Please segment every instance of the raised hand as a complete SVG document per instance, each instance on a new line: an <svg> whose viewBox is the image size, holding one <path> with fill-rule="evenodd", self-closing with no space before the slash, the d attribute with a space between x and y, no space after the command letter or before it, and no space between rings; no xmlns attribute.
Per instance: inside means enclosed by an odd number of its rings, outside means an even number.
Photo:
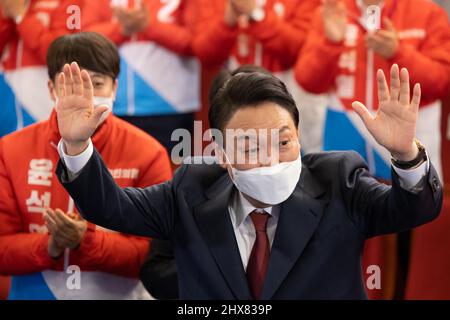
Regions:
<svg viewBox="0 0 450 320"><path fill-rule="evenodd" d="M67 63L63 68L63 72L58 75L56 85L58 101L56 107L59 132L66 146L66 152L70 155L77 155L86 149L89 139L94 133L100 122L100 119L103 113L109 111L108 106L99 106L94 109L93 102L93 86L89 75L86 70L81 71L77 63L73 61L70 67Z"/></svg>
<svg viewBox="0 0 450 320"><path fill-rule="evenodd" d="M406 68L402 68L401 73L397 64L393 64L390 73L390 91L383 72L380 68L377 73L378 95L379 105L375 116L373 116L361 102L353 102L352 106L361 118L368 130L379 144L385 147L395 159L403 161L409 161L414 159L417 155L418 149L414 141L420 101L421 93L420 85L415 83L414 87L412 100L410 100L410 92L409 75Z"/></svg>

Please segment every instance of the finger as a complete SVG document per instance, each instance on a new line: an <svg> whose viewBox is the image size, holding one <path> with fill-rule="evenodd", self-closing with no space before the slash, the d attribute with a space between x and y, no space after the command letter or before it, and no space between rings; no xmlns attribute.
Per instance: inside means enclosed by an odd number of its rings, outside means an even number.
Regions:
<svg viewBox="0 0 450 320"><path fill-rule="evenodd" d="M370 40L374 43L379 44L384 42L384 38L379 35L375 33L374 33L370 36Z"/></svg>
<svg viewBox="0 0 450 320"><path fill-rule="evenodd" d="M400 87L401 85L400 93L400 97L399 99L400 103L406 106L409 105L410 99L410 89L409 78L409 74L406 68L402 68L400 74Z"/></svg>
<svg viewBox="0 0 450 320"><path fill-rule="evenodd" d="M55 240L58 245L59 246L63 248L67 248L68 246L68 242L66 238L65 239L64 234L58 233L57 233L53 235L53 236Z"/></svg>
<svg viewBox="0 0 450 320"><path fill-rule="evenodd" d="M400 87L400 81L399 68L397 64L393 64L391 68L390 75L390 97L391 101L398 101L399 97Z"/></svg>
<svg viewBox="0 0 450 320"><path fill-rule="evenodd" d="M58 209L56 209L55 212L58 217L66 227L68 227L72 226L73 222L62 210Z"/></svg>
<svg viewBox="0 0 450 320"><path fill-rule="evenodd" d="M51 226L53 230L53 233L58 231L59 227L60 228L58 224L57 218L54 211L50 209L47 209L45 212L44 219L48 220L49 222L49 226Z"/></svg>
<svg viewBox="0 0 450 320"><path fill-rule="evenodd" d="M376 32L376 34L380 40L384 40L393 39L395 37L395 33L392 32L387 30L380 30Z"/></svg>
<svg viewBox="0 0 450 320"><path fill-rule="evenodd" d="M63 68L63 70L65 78L65 91L66 95L71 95L73 92L73 80L70 66L68 65L70 64L65 64Z"/></svg>
<svg viewBox="0 0 450 320"><path fill-rule="evenodd" d="M100 123L101 118L105 112L109 112L111 111L109 107L104 105L100 105L100 106L95 107L92 115L90 119L91 119L92 123L90 124L94 127L98 126Z"/></svg>
<svg viewBox="0 0 450 320"><path fill-rule="evenodd" d="M418 112L419 107L421 98L421 88L420 84L416 83L413 90L413 96L411 102L411 107Z"/></svg>
<svg viewBox="0 0 450 320"><path fill-rule="evenodd" d="M395 32L396 30L391 20L387 17L386 17L383 19L383 23L386 29L387 30Z"/></svg>
<svg viewBox="0 0 450 320"><path fill-rule="evenodd" d="M83 95L83 83L81 77L81 72L79 67L77 63L76 62L72 62L71 65L71 70L73 78L73 93L80 96Z"/></svg>
<svg viewBox="0 0 450 320"><path fill-rule="evenodd" d="M68 215L67 216L71 219L76 220L77 219L77 215L75 213L71 212L70 212L66 214Z"/></svg>
<svg viewBox="0 0 450 320"><path fill-rule="evenodd" d="M352 103L352 106L356 112L362 120L367 129L370 131L370 129L372 125L373 117L366 107L360 102L358 101L356 101Z"/></svg>
<svg viewBox="0 0 450 320"><path fill-rule="evenodd" d="M344 3L340 1L335 3L336 9L337 12L341 14L346 12L346 7Z"/></svg>
<svg viewBox="0 0 450 320"><path fill-rule="evenodd" d="M56 222L51 218L50 217L48 214L44 214L44 220L48 229L49 229L50 233L53 234L56 232L57 228Z"/></svg>
<svg viewBox="0 0 450 320"><path fill-rule="evenodd" d="M81 77L83 85L83 94L86 99L92 100L93 98L93 86L89 73L85 70L84 69L81 73Z"/></svg>
<svg viewBox="0 0 450 320"><path fill-rule="evenodd" d="M65 95L65 76L63 72L62 72L57 76L56 87L56 91L58 99L61 100Z"/></svg>
<svg viewBox="0 0 450 320"><path fill-rule="evenodd" d="M388 101L390 97L387 83L386 78L384 72L380 69L378 69L377 74L377 79L378 95L378 99L380 103L383 102Z"/></svg>
<svg viewBox="0 0 450 320"><path fill-rule="evenodd" d="M65 225L64 219L63 221L62 219L58 213L57 210L54 210L51 214L49 211L49 214L51 217L55 222L58 228L63 228L67 227Z"/></svg>
<svg viewBox="0 0 450 320"><path fill-rule="evenodd" d="M46 222L49 222L53 224L57 224L56 223L52 217L46 212L44 212L43 217Z"/></svg>

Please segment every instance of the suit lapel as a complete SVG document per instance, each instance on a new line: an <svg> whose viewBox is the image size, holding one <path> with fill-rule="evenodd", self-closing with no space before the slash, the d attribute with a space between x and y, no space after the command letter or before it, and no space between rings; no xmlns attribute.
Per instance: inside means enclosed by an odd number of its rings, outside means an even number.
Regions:
<svg viewBox="0 0 450 320"><path fill-rule="evenodd" d="M221 179L205 192L209 200L194 209L194 214L195 218L205 242L210 249L224 277L237 299L253 299L248 286L246 277L231 221L229 215L228 206L232 192L234 189L233 184L226 173Z"/></svg>
<svg viewBox="0 0 450 320"><path fill-rule="evenodd" d="M279 219L275 236L271 251L268 269L261 296L262 299L271 299L279 287L302 253L319 224L326 202L322 200L317 199L323 192L319 185L313 179L306 167L303 167L300 181L292 195L282 204Z"/></svg>

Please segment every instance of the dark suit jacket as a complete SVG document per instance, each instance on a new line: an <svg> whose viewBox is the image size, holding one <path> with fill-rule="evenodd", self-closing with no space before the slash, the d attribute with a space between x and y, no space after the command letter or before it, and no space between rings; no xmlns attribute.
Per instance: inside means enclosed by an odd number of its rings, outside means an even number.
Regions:
<svg viewBox="0 0 450 320"><path fill-rule="evenodd" d="M179 298L178 287L178 281L176 265L172 247L170 241L157 239L152 239L149 253L145 262L140 271L140 279L147 290L155 299L169 299L173 300Z"/></svg>
<svg viewBox="0 0 450 320"><path fill-rule="evenodd" d="M304 155L301 177L292 195L282 205L261 299L365 299L366 295L362 280L361 255L365 239L379 235L407 230L430 221L438 216L442 205L442 187L433 166L423 181L423 189L415 194L405 190L399 186L399 180L394 171L392 187L381 184L371 177L363 160L356 152L332 152ZM174 249L178 273L180 299L252 299L241 260L227 207L231 195L235 188L226 171L217 165L185 165L178 169L172 181L144 189L120 188L114 181L97 151L75 179L71 179L63 164L59 163L57 173L61 182L73 198L81 214L88 220L98 225L121 232L170 240Z"/></svg>

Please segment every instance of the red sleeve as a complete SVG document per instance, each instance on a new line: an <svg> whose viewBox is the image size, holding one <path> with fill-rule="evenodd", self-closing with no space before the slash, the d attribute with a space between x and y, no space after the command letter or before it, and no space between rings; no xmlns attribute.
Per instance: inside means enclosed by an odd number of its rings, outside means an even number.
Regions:
<svg viewBox="0 0 450 320"><path fill-rule="evenodd" d="M142 35L144 38L157 43L164 47L181 55L189 56L193 55L192 48L193 33L195 29L196 17L198 8L196 5L195 1L189 0L184 0L181 4L178 10L178 18L176 23L164 23L157 21L150 21L149 26L146 31Z"/></svg>
<svg viewBox="0 0 450 320"><path fill-rule="evenodd" d="M443 98L447 95L450 85L450 27L446 12L436 5L426 24L426 37L418 49L406 44L401 45L396 56L390 62L399 64L400 67L405 67L408 69L412 83L420 83L422 90L423 97L431 100Z"/></svg>
<svg viewBox="0 0 450 320"><path fill-rule="evenodd" d="M226 25L224 21L224 8L218 8L217 1L205 0L198 0L198 22L197 22L192 46L194 53L206 67L212 67L219 66L227 60L231 54L233 47L235 46L239 28L235 27L232 28Z"/></svg>
<svg viewBox="0 0 450 320"><path fill-rule="evenodd" d="M3 17L3 14L0 9L0 57L6 45L15 33L15 27L14 22L10 19Z"/></svg>
<svg viewBox="0 0 450 320"><path fill-rule="evenodd" d="M147 156L149 160L149 164L147 170L143 173L137 187L147 187L151 185L158 184L170 180L172 177L172 172L171 163L166 149L155 140L154 147L149 146L149 148L153 149L153 154Z"/></svg>
<svg viewBox="0 0 450 320"><path fill-rule="evenodd" d="M147 255L149 248L149 239L129 236L122 234L105 231L99 229L95 230L90 229L86 233L84 238L79 248L71 251L71 261L79 265L81 270L87 270L105 272L127 277L137 278L142 265Z"/></svg>
<svg viewBox="0 0 450 320"><path fill-rule="evenodd" d="M295 2L293 6L294 11L287 19L279 18L273 10L270 10L264 20L260 22L251 24L249 31L252 36L262 42L265 50L276 56L281 56L286 61L286 65L293 65L306 38L307 32L310 26L310 22L315 10L320 4L320 0L304 0Z"/></svg>
<svg viewBox="0 0 450 320"><path fill-rule="evenodd" d="M97 229L89 228L78 250L73 250L72 255L74 262L79 263L81 269L102 271L128 277L138 277L142 265L147 255L149 248L149 239L104 231ZM153 147L149 145L149 149L154 153L150 155L142 155L150 160L148 169L143 173L137 187L145 187L167 181L172 177L172 172L168 156L166 150L160 145L155 143Z"/></svg>
<svg viewBox="0 0 450 320"><path fill-rule="evenodd" d="M22 221L17 203L14 194L10 178L11 174L5 165L2 147L2 142L0 139L0 274L7 275L16 275L37 272L47 269L56 268L58 260L51 259L47 252L48 234L27 233L23 230Z"/></svg>
<svg viewBox="0 0 450 320"><path fill-rule="evenodd" d="M305 44L301 51L295 67L295 76L297 81L307 91L318 94L327 92L334 84L335 78L338 72L338 60L343 48L343 44L336 44L329 41L324 34L320 7L316 12L313 19L313 23Z"/></svg>

